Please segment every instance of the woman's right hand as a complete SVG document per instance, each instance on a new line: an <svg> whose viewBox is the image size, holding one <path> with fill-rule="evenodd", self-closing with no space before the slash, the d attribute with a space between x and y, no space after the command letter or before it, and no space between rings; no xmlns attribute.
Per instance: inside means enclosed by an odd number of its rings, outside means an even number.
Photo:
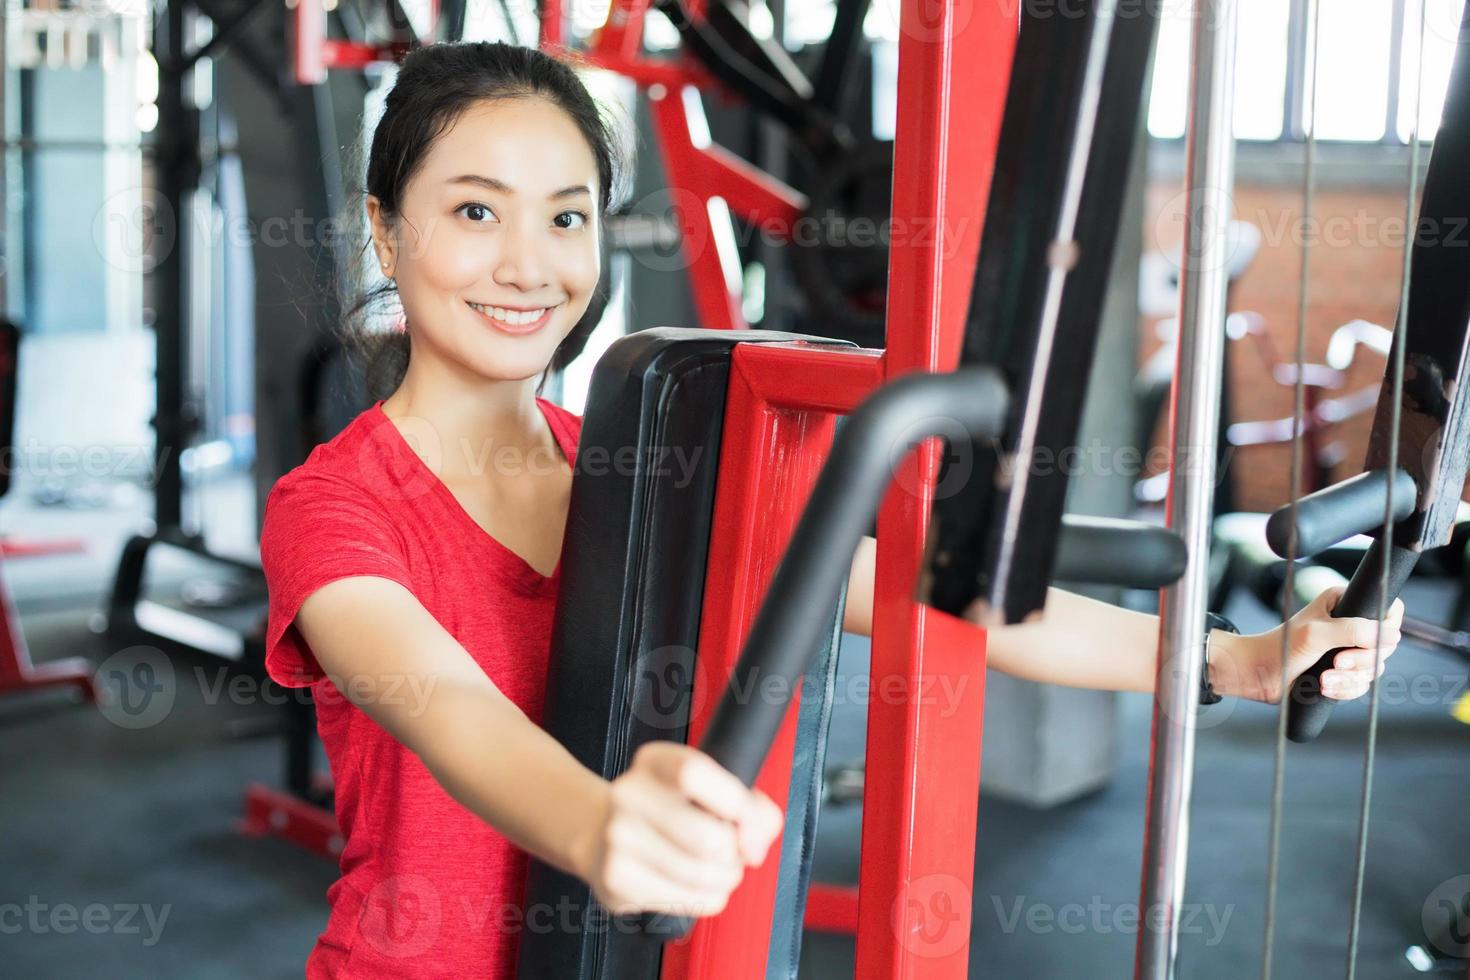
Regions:
<svg viewBox="0 0 1470 980"><path fill-rule="evenodd" d="M579 872L601 904L614 914L653 912L698 917L720 913L748 866L761 865L783 822L782 812L763 792L750 789L707 755L689 746L664 740L642 745L625 773L608 783L601 810L593 816L584 837Z"/></svg>

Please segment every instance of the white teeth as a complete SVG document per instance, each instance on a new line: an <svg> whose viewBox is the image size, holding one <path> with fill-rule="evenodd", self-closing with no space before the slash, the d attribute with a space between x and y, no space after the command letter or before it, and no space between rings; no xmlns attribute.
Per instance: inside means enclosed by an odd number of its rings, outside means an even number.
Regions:
<svg viewBox="0 0 1470 980"><path fill-rule="evenodd" d="M504 322L510 325L524 325L535 321L541 318L548 308L522 312L495 307L490 307L469 303L472 308L490 317Z"/></svg>

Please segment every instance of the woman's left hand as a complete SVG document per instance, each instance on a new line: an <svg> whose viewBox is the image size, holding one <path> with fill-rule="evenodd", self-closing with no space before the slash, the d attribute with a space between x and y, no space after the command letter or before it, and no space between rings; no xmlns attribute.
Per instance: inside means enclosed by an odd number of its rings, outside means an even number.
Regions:
<svg viewBox="0 0 1470 980"><path fill-rule="evenodd" d="M1323 696L1336 700L1353 700L1367 693L1398 645L1404 608L1402 600L1397 598L1388 609L1379 634L1379 622L1370 618L1332 618L1331 613L1344 591L1343 586L1326 589L1287 622L1263 633L1230 637L1229 656L1215 657L1219 635L1212 644L1211 682L1217 693L1277 704L1282 696L1282 663L1283 633L1288 634L1289 648L1285 673L1287 687L1329 651L1337 650L1331 668L1321 674ZM1375 641L1381 642L1381 654L1375 655Z"/></svg>

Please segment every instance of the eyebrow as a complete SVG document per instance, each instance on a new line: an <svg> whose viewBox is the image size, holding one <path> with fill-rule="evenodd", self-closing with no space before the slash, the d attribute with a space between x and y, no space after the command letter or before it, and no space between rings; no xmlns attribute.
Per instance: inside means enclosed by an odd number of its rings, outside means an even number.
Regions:
<svg viewBox="0 0 1470 980"><path fill-rule="evenodd" d="M511 186L495 178L481 175L466 174L451 178L446 182L450 184L464 183L482 186L506 195L515 195L515 191ZM582 195L591 196L590 189L585 185L574 185L557 190L548 196L548 200L560 200Z"/></svg>

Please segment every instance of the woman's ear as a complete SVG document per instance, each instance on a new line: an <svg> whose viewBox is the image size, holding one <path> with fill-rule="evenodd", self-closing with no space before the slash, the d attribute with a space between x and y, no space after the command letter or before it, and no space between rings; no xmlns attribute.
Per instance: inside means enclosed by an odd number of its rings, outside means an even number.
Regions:
<svg viewBox="0 0 1470 980"><path fill-rule="evenodd" d="M373 243L384 277L392 279L396 262L395 246L393 230L379 199L372 195L367 195L366 206L372 230Z"/></svg>

